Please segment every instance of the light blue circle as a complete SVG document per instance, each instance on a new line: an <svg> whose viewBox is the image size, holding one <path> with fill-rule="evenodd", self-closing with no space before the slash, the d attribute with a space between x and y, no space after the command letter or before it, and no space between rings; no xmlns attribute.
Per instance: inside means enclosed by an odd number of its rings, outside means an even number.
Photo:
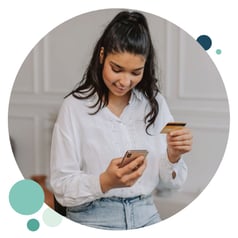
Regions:
<svg viewBox="0 0 238 238"><path fill-rule="evenodd" d="M39 229L40 224L38 220L34 219L30 219L27 223L27 228L31 231L35 231Z"/></svg>
<svg viewBox="0 0 238 238"><path fill-rule="evenodd" d="M53 210L49 208L45 210L43 214L43 220L45 224L51 227L53 227L58 226L61 222L63 218L62 217L62 216Z"/></svg>
<svg viewBox="0 0 238 238"><path fill-rule="evenodd" d="M217 49L216 52L216 54L220 55L222 53L221 49Z"/></svg>
<svg viewBox="0 0 238 238"><path fill-rule="evenodd" d="M23 215L29 215L34 213L38 211L42 206L44 202L44 192L40 185L34 181L26 179L27 180L23 180L19 181L13 185L9 193L9 200L10 204L15 211Z"/></svg>

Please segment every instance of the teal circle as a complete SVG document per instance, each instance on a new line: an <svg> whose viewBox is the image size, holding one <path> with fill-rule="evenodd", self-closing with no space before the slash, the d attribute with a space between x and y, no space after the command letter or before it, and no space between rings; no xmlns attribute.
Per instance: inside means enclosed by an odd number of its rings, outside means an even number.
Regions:
<svg viewBox="0 0 238 238"><path fill-rule="evenodd" d="M216 54L220 55L222 53L221 49L217 49L216 52Z"/></svg>
<svg viewBox="0 0 238 238"><path fill-rule="evenodd" d="M40 185L32 180L26 180L28 179L19 181L13 185L9 193L9 200L10 204L15 211L23 215L29 215L34 213L38 211L42 206L44 202L44 192Z"/></svg>
<svg viewBox="0 0 238 238"><path fill-rule="evenodd" d="M203 50L207 50L210 49L212 45L212 41L210 37L206 35L201 35L197 38L197 42L205 49Z"/></svg>
<svg viewBox="0 0 238 238"><path fill-rule="evenodd" d="M45 224L51 227L54 227L60 224L63 218L62 217L62 216L53 210L49 208L45 210L43 214L43 220Z"/></svg>
<svg viewBox="0 0 238 238"><path fill-rule="evenodd" d="M40 224L38 220L34 219L30 219L27 223L27 228L31 231L35 231L39 229Z"/></svg>

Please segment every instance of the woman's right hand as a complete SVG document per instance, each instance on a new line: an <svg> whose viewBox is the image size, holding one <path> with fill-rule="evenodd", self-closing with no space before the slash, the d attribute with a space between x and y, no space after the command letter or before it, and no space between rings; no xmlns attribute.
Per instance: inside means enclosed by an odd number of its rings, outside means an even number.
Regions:
<svg viewBox="0 0 238 238"><path fill-rule="evenodd" d="M139 156L128 164L121 168L120 169L120 165L122 158L117 158L112 160L109 165L105 172L103 172L100 176L101 191L104 193L114 188L129 187L133 185L142 175L146 167L146 161L144 157L145 156Z"/></svg>

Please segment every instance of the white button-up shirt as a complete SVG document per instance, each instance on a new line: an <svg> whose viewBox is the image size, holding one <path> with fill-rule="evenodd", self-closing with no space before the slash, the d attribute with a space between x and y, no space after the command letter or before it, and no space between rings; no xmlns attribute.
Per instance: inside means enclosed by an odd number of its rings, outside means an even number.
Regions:
<svg viewBox="0 0 238 238"><path fill-rule="evenodd" d="M96 102L96 96L89 99L80 100L70 96L64 100L54 127L52 138L51 155L50 183L56 198L61 204L68 207L82 204L103 197L109 197L113 196L122 197L131 197L139 195L148 195L160 184L169 188L179 188L185 182L187 175L187 168L182 158L175 164L170 163L167 156L167 149L166 136L160 133L163 126L168 122L173 121L173 118L169 110L166 102L164 98L161 94L156 95L159 106L159 113L153 126L149 127L150 136L146 133L145 128L144 118L150 109L148 102L143 94L133 89L129 103L119 117L115 115L106 107L102 108L97 114L89 115L97 109L88 107ZM143 174L132 187L112 189L105 193L101 192L99 177L107 168L110 162L114 158L123 157L126 151L135 149L145 149L149 151L147 158L147 166ZM176 172L176 178L172 177L172 171Z"/></svg>

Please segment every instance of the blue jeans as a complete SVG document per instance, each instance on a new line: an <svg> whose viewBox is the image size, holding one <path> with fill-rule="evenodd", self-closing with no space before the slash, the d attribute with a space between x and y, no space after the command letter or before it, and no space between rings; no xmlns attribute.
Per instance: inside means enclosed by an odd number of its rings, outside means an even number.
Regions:
<svg viewBox="0 0 238 238"><path fill-rule="evenodd" d="M72 207L68 207L66 211L66 216L70 219L81 224L96 228L111 230L119 230L134 229L154 224L161 220L153 200L152 196L136 196L138 197L127 198L111 197L107 198L103 198L77 206Z"/></svg>

